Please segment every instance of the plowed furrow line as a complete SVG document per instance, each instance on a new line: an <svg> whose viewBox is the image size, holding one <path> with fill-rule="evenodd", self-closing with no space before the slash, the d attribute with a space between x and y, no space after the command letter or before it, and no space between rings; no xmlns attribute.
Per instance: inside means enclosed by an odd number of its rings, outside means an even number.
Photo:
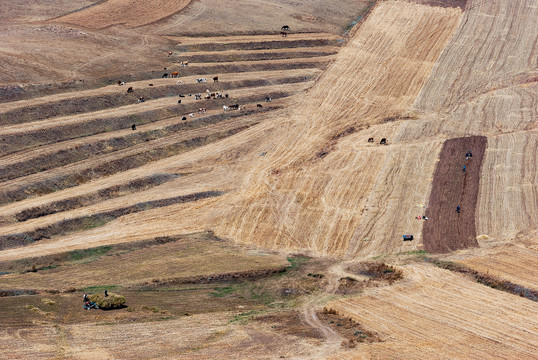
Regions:
<svg viewBox="0 0 538 360"><path fill-rule="evenodd" d="M126 112L135 112L138 99L142 97L146 100L152 100L170 97L176 97L180 94L204 93L207 89L213 92L223 92L223 88L227 92L239 89L297 83L312 80L312 76L305 75L285 77L281 75L280 77L268 79L264 78L212 83L187 84L180 86L175 82L166 86L140 87L133 85L134 93L127 93L125 86L123 92L119 93L89 96L74 98L15 109L4 113L0 113L0 125L16 125L1 128L0 132L5 133L21 128L25 128L25 122L30 126L37 125L41 120L54 121L57 125L63 121L60 117L66 116L81 115L97 117L114 109L125 107Z"/></svg>
<svg viewBox="0 0 538 360"><path fill-rule="evenodd" d="M106 212L66 220L41 228L28 232L11 234L0 236L0 250L22 246L44 239L49 239L53 237L91 229L103 225L120 217L125 215L176 204L190 202L222 195L222 191L209 191L205 192L150 201L136 204Z"/></svg>
<svg viewBox="0 0 538 360"><path fill-rule="evenodd" d="M255 118L243 117L237 117L219 126L205 127L159 140L140 145L120 153L107 154L92 160L64 166L47 172L34 175L22 180L13 181L0 195L0 204L4 204L25 199L33 196L37 196L76 186L92 180L142 166L148 163L167 158L219 140L237 133L257 123ZM24 186L19 184L24 181ZM48 178L43 179L44 175Z"/></svg>
<svg viewBox="0 0 538 360"><path fill-rule="evenodd" d="M174 94L179 92L184 94L201 92L197 90L206 90L210 84L195 84L198 75L185 76L181 70L179 78L159 78L136 81L129 81L126 86L110 85L93 89L59 93L53 95L49 95L36 97L26 100L22 100L3 103L0 109L0 117L7 113L17 109L25 108L37 113L36 109L43 111L48 106L54 106L60 109L64 106L57 106L64 101L67 105L71 101L82 101L81 98L88 98L106 100L108 96L125 95L128 87L132 87L136 91L143 89L148 89L150 83L154 89L158 89L162 87L174 86ZM262 79L273 83L278 79L296 77L306 77L310 78L319 75L320 71L313 69L294 69L288 70L243 72L238 74L230 73L220 77L220 82L217 84L219 89L226 88L230 82ZM170 73L174 70L166 70L159 71L159 74ZM181 87L176 83L180 80L182 81ZM77 106L83 104L77 102ZM192 86L198 86L193 89Z"/></svg>
<svg viewBox="0 0 538 360"><path fill-rule="evenodd" d="M208 116L191 121L182 121L178 118L173 118L174 124L156 129L138 132L131 132L122 137L114 137L98 141L87 141L75 146L66 141L67 147L54 152L42 153L39 148L32 151L35 156L15 157L16 161L7 162L5 166L0 168L0 182L4 182L25 176L52 169L101 155L115 152L152 141L164 138L173 134L213 125L238 115L231 113L217 113L217 109L214 115ZM267 111L276 109L276 107L271 107L260 111Z"/></svg>
<svg viewBox="0 0 538 360"><path fill-rule="evenodd" d="M65 125L55 127L53 122L46 121L35 125L30 130L23 127L13 128L11 134L0 134L1 139L5 139L0 145L0 152L6 155L35 147L67 140L91 136L96 134L121 130L130 128L132 124L141 125L155 122L196 112L199 108L216 109L226 104L230 105L235 103L242 104L263 101L266 96L276 99L292 95L292 91L305 89L305 84L291 84L282 91L278 91L282 86L246 89L237 91L234 97L227 99L216 99L209 101L199 101L189 100L189 103L178 105L176 100L168 99L155 100L144 106L130 108L132 112L127 114L121 109L108 113L104 112L101 118L96 119L85 114L82 116L65 118Z"/></svg>
<svg viewBox="0 0 538 360"><path fill-rule="evenodd" d="M316 41L324 41L337 40L341 37L337 35L329 33L293 33L284 38L279 34L255 35L238 35L226 36L204 37L194 37L172 36L166 37L171 40L178 41L179 46L193 46L218 45L226 45L257 43L270 43L275 42L282 43L282 47L287 46L287 43L293 43L299 41L305 42Z"/></svg>
<svg viewBox="0 0 538 360"><path fill-rule="evenodd" d="M274 52L265 52L225 54L221 54L213 53L196 55L188 54L184 55L181 57L184 61L188 61L194 63L210 63L233 62L238 61L242 62L249 61L256 61L279 60L285 59L288 60L300 58L302 59L320 57L334 55L336 51L318 51L314 52L310 51L284 52Z"/></svg>

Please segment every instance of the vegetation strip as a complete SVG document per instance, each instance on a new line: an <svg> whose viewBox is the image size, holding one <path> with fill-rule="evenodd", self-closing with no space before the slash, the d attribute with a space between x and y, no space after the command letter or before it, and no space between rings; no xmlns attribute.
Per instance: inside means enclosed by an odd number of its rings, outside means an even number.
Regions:
<svg viewBox="0 0 538 360"><path fill-rule="evenodd" d="M116 93L97 95L79 98L73 98L36 105L18 108L4 113L0 113L0 125L20 124L28 122L32 122L58 116L65 116L109 109L136 103L139 97L144 97L146 100L167 97L177 97L180 93L185 94L204 93L208 88L211 92L220 91L224 88L227 91L246 88L298 83L312 79L312 76L289 76L270 80L258 79L253 79L233 81L227 82L222 80L217 83L183 84L180 88L177 84L164 86L144 87L141 85L133 85L133 93L126 93L127 86L122 88L124 91Z"/></svg>
<svg viewBox="0 0 538 360"><path fill-rule="evenodd" d="M158 147L132 155L123 157L119 157L113 160L69 174L57 176L56 177L33 183L11 190L0 193L0 205L18 201L34 196L39 196L83 184L95 179L115 174L124 171L142 166L146 164L189 151L193 149L225 138L231 136L257 124L257 121L225 131L214 133L201 137L194 137L190 139L171 144L163 147Z"/></svg>
<svg viewBox="0 0 538 360"><path fill-rule="evenodd" d="M200 63L209 62L213 63L241 61L255 61L270 60L285 59L308 58L334 55L335 52L322 51L316 52L302 52L298 51L296 52L283 52L277 53L273 52L255 53L224 54L191 55L186 54L181 57L184 61L188 61L192 63Z"/></svg>
<svg viewBox="0 0 538 360"><path fill-rule="evenodd" d="M336 46L342 45L337 39L316 39L312 40L304 39L299 40L290 40L286 41L282 40L266 41L258 41L227 43L209 43L186 45L181 46L179 50L188 52L203 51L217 51L240 50L252 50L275 49L295 48L304 47Z"/></svg>
<svg viewBox="0 0 538 360"><path fill-rule="evenodd" d="M14 166L7 166L0 169L0 182L14 179L59 167L100 155L110 153L135 146L150 141L166 137L179 132L197 129L202 127L219 123L228 119L246 115L246 113L232 114L234 113L222 113L203 117L187 122L180 122L163 128L146 131L142 131L132 132L127 135L94 142L85 143L68 149L64 149L51 153L42 155L19 162ZM263 112L270 111L280 108L278 107L260 109L256 112Z"/></svg>
<svg viewBox="0 0 538 360"><path fill-rule="evenodd" d="M165 183L180 176L175 174L157 174L134 180L130 182L102 189L94 193L87 194L54 202L41 206L23 210L15 215L16 220L20 222L56 213L92 205L110 199L126 195L130 193L146 190Z"/></svg>
<svg viewBox="0 0 538 360"><path fill-rule="evenodd" d="M27 232L0 236L0 250L27 245L36 241L53 237L86 230L101 226L122 216L158 208L182 203L191 202L222 195L225 192L219 191L206 191L182 196L139 203L114 210L91 215L61 221L42 228Z"/></svg>
<svg viewBox="0 0 538 360"><path fill-rule="evenodd" d="M472 276L476 282L492 288L520 296L533 301L538 301L538 291L511 282L506 280L503 280L491 275L481 273L466 266L461 264L448 261L444 261L431 258L425 258L425 260L441 268Z"/></svg>
<svg viewBox="0 0 538 360"><path fill-rule="evenodd" d="M269 92L262 95L253 95L239 98L223 99L195 103L182 106L177 104L173 106L155 109L130 115L104 118L52 128L3 136L3 141L0 142L0 152L5 155L39 146L106 133L121 130L129 129L133 123L138 126L188 114L190 112L196 112L200 107L204 107L208 109L216 109L226 104L255 102L264 101L266 96L276 99L290 96L292 93L277 91L279 92Z"/></svg>
<svg viewBox="0 0 538 360"><path fill-rule="evenodd" d="M277 268L271 269L254 270L242 271L196 276L166 279L156 279L150 283L147 283L137 288L140 290L151 290L159 287L176 285L197 284L206 284L228 282L235 281L252 280L286 272L288 267L282 266Z"/></svg>
<svg viewBox="0 0 538 360"><path fill-rule="evenodd" d="M7 273L16 272L20 273L35 272L60 266L66 263L86 260L90 258L113 255L143 249L151 246L164 244L181 240L186 238L190 235L179 235L177 236L169 236L135 241L124 243L101 246L77 250L69 251L61 253L36 257L25 258L18 260L6 261L0 262L0 272ZM212 233L207 233L214 239L220 241L220 239L214 237Z"/></svg>

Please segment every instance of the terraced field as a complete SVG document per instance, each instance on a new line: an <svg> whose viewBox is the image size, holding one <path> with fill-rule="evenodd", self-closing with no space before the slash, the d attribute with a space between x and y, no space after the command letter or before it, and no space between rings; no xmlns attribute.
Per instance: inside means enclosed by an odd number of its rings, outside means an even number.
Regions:
<svg viewBox="0 0 538 360"><path fill-rule="evenodd" d="M537 296L538 142L538 23L538 0L412 0L308 2L242 0L144 1L113 0L102 2L76 1L63 12L35 3L55 19L29 11L28 17L40 20L25 27L23 18L0 29L0 104L0 306L0 319L8 325L0 333L0 357L114 358L131 359L141 356L180 359L201 358L344 358L534 359L538 350ZM79 292L101 292L107 288L124 292L129 307L113 312L81 312ZM295 30L285 38L278 33L284 22ZM414 241L402 241L402 234L414 234ZM81 48L69 57L65 49ZM55 51L41 52L45 43ZM224 111L236 103L241 109Z"/></svg>
<svg viewBox="0 0 538 360"><path fill-rule="evenodd" d="M125 177L125 173L230 136L269 119L272 113L278 112L293 101L291 96L302 92L310 86L338 49L334 36L327 34L314 34L313 39L289 37L267 42L267 37L241 37L239 41L228 38L224 48L218 48L215 43L186 38L176 39L181 47L181 56L175 55L173 67L165 71L153 72L154 79L128 82L125 86L114 85L66 93L59 92L45 96L4 103L0 111L2 163L0 171L2 215L2 248L13 247L94 226L88 224L113 210L116 206L103 206L109 200L118 204L115 210L126 209L125 202L137 205L136 197L143 196L143 210L151 209L148 201L160 200L160 206L168 206L199 192L174 194L175 181L190 174L186 172L157 171L140 177ZM193 95L207 91L222 93L222 99L195 100ZM240 103L242 110L224 112L222 106ZM179 70L180 78L162 78L161 74ZM243 50L244 43L270 50ZM222 194L221 188L211 188L213 196ZM180 67L178 62L188 59L189 67ZM139 210L120 210L122 216ZM207 77L208 82L197 83L198 77ZM219 77L219 82L213 82L208 74ZM242 71L234 72L232 67L243 67ZM145 190L154 190L148 199ZM160 186L169 182L170 186L166 190ZM134 88L132 93L126 92L128 86ZM211 65L199 61L212 60ZM231 59L238 54L240 61ZM141 96L146 102L137 102ZM133 123L137 130L130 130ZM283 59L277 54L285 54Z"/></svg>

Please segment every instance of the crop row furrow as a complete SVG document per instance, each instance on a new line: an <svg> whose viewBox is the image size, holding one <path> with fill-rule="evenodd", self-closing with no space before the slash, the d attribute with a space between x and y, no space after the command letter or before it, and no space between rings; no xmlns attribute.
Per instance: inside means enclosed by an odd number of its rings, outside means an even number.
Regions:
<svg viewBox="0 0 538 360"><path fill-rule="evenodd" d="M27 232L0 236L0 250L28 245L33 242L54 237L87 230L101 226L120 217L125 215L181 203L191 202L222 195L223 191L206 191L192 194L144 202L116 209L87 216L79 217L65 220L40 228Z"/></svg>

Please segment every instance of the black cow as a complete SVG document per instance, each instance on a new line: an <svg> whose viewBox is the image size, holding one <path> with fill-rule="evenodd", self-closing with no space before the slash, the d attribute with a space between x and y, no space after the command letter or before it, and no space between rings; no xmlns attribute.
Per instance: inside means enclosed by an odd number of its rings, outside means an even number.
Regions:
<svg viewBox="0 0 538 360"><path fill-rule="evenodd" d="M127 93L133 93L133 89L134 88L130 87L127 89Z"/></svg>
<svg viewBox="0 0 538 360"><path fill-rule="evenodd" d="M162 76L162 78L168 78L168 73L164 73Z"/></svg>
<svg viewBox="0 0 538 360"><path fill-rule="evenodd" d="M372 137L368 139L368 143L373 143L374 141L374 137L373 139Z"/></svg>
<svg viewBox="0 0 538 360"><path fill-rule="evenodd" d="M134 124L133 123L131 127L133 131L136 130L136 125Z"/></svg>
<svg viewBox="0 0 538 360"><path fill-rule="evenodd" d="M184 121L187 120L187 117L184 116L180 119Z"/></svg>
<svg viewBox="0 0 538 360"><path fill-rule="evenodd" d="M386 138L382 138L380 142L380 144L385 145L387 145L387 141Z"/></svg>
<svg viewBox="0 0 538 360"><path fill-rule="evenodd" d="M213 81L216 82L220 81L219 80L218 76L214 76L216 77L213 77Z"/></svg>
<svg viewBox="0 0 538 360"><path fill-rule="evenodd" d="M264 107L260 104L257 104L257 108L262 108Z"/></svg>
<svg viewBox="0 0 538 360"><path fill-rule="evenodd" d="M181 104L181 100L177 100L179 101L176 103Z"/></svg>

